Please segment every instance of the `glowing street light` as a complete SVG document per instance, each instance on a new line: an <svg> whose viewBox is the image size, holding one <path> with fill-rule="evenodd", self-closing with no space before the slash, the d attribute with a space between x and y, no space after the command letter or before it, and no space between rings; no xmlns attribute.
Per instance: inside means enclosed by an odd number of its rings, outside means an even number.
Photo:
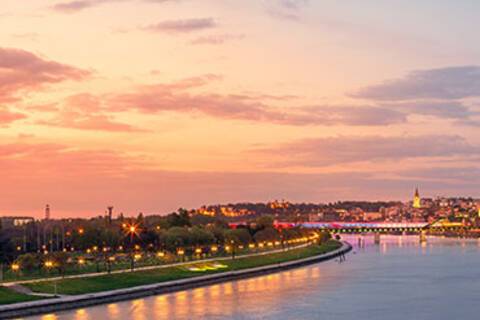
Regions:
<svg viewBox="0 0 480 320"><path fill-rule="evenodd" d="M20 265L15 263L11 265L11 267L12 271L16 272L20 270Z"/></svg>

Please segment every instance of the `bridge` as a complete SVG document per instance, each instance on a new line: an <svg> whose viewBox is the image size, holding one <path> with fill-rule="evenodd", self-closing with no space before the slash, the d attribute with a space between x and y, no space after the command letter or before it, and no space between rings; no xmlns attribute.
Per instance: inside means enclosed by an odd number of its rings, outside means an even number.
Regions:
<svg viewBox="0 0 480 320"><path fill-rule="evenodd" d="M459 222L450 222L447 220L442 219L431 223L425 222L301 222L297 223L293 222L274 222L274 227L278 229L288 229L296 227L300 227L328 231L334 233L384 233L399 232L420 233L428 231L436 232L451 231L463 231L470 230L472 227L466 226ZM231 228L235 228L249 225L245 222L240 222L238 223L231 223L229 224Z"/></svg>

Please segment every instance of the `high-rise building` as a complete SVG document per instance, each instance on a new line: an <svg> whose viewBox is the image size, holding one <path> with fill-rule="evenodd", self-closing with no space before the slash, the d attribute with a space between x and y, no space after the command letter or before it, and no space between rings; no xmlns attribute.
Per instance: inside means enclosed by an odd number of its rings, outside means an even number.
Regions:
<svg viewBox="0 0 480 320"><path fill-rule="evenodd" d="M413 198L413 203L412 207L417 209L421 208L421 199L419 194L418 187L415 189L414 200Z"/></svg>

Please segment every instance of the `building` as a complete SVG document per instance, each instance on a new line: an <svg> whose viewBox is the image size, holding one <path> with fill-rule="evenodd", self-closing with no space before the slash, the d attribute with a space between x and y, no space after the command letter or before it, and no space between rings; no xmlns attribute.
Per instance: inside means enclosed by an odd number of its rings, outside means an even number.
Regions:
<svg viewBox="0 0 480 320"><path fill-rule="evenodd" d="M413 201L413 205L412 206L417 209L421 208L421 199L419 194L418 187L417 189L416 187Z"/></svg>
<svg viewBox="0 0 480 320"><path fill-rule="evenodd" d="M6 217L0 217L0 228L4 229L22 226L27 224L30 223L34 222L34 218L30 217L18 216L8 216Z"/></svg>

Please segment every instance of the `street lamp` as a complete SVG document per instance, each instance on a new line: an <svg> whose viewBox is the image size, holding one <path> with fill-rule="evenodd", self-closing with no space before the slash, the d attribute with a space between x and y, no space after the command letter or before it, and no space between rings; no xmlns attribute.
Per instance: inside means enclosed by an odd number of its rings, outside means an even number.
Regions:
<svg viewBox="0 0 480 320"><path fill-rule="evenodd" d="M216 253L218 251L218 247L215 245L211 247L211 251L212 253Z"/></svg>
<svg viewBox="0 0 480 320"><path fill-rule="evenodd" d="M125 225L121 225L126 229L127 234L130 236L130 253L131 267L131 271L134 271L134 267L135 261L133 252L134 252L133 244L134 240L134 236L137 235L138 230L137 226L133 224L129 225L123 224Z"/></svg>
<svg viewBox="0 0 480 320"><path fill-rule="evenodd" d="M180 256L182 261L183 261L185 252L184 249L178 249L177 251L177 255Z"/></svg>
<svg viewBox="0 0 480 320"><path fill-rule="evenodd" d="M18 272L20 271L20 265L16 263L15 263L11 265L11 270L15 273L15 277L17 280L18 276Z"/></svg>

